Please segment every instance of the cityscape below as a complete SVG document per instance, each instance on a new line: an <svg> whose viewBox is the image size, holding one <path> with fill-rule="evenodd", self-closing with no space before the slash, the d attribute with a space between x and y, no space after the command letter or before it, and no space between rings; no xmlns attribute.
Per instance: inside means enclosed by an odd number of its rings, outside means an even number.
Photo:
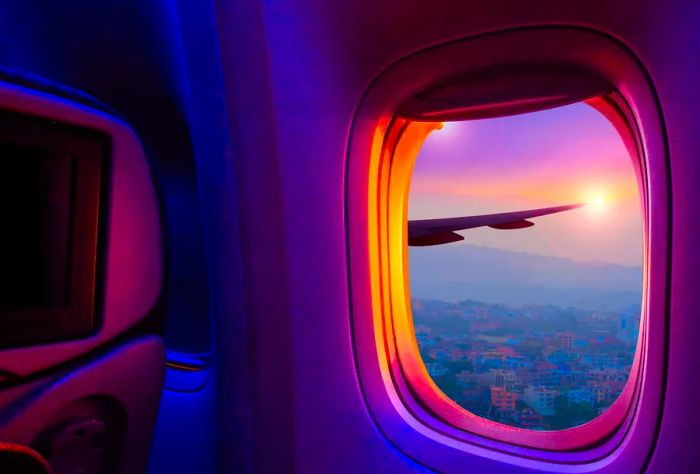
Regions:
<svg viewBox="0 0 700 474"><path fill-rule="evenodd" d="M415 298L412 302L413 321L420 353L432 379L445 394L468 411L484 418L512 426L535 430L558 430L578 426L590 421L605 411L620 395L630 374L638 337L640 306L635 305L619 311L590 310L550 305L507 306L470 300L451 302Z"/></svg>

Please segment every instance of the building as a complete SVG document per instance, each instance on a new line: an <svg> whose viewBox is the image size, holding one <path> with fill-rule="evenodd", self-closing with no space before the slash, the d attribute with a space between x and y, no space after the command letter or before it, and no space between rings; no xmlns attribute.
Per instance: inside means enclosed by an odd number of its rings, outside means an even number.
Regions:
<svg viewBox="0 0 700 474"><path fill-rule="evenodd" d="M514 392L510 392L503 388L494 386L490 386L491 400L491 405L503 411L510 410L515 410L518 398L518 394Z"/></svg>
<svg viewBox="0 0 700 474"><path fill-rule="evenodd" d="M560 348L567 351L571 351L573 347L574 339L573 333L566 332L562 332L557 334L557 338L558 344Z"/></svg>
<svg viewBox="0 0 700 474"><path fill-rule="evenodd" d="M486 383L491 386L502 388L508 390L512 389L517 384L518 380L516 374L513 370L495 369L491 369L486 373L484 378Z"/></svg>
<svg viewBox="0 0 700 474"><path fill-rule="evenodd" d="M557 390L552 390L542 386L529 385L524 392L523 400L541 416L550 416L555 414L554 400L557 394Z"/></svg>
<svg viewBox="0 0 700 474"><path fill-rule="evenodd" d="M463 370L458 373L455 377L457 384L461 387L467 388L474 387L477 385L480 379L480 376L472 371L468 370Z"/></svg>
<svg viewBox="0 0 700 474"><path fill-rule="evenodd" d="M574 403L581 404L591 404L595 398L595 394L593 392L590 388L581 388L579 389L571 390L566 393L567 400L570 404Z"/></svg>
<svg viewBox="0 0 700 474"><path fill-rule="evenodd" d="M545 429L542 420L541 416L532 408L527 407L515 412L515 417L514 417L518 427L528 429Z"/></svg>

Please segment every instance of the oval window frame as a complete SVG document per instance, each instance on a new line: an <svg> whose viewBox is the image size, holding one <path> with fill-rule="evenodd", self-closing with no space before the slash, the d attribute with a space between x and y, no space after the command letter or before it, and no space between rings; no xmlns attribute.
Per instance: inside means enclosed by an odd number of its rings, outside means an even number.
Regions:
<svg viewBox="0 0 700 474"><path fill-rule="evenodd" d="M380 429L399 449L428 466L447 472L458 470L469 456L474 463L477 454L484 469L495 467L494 461L549 470L572 464L586 464L589 468L614 466L624 458L642 466L656 433L660 415L666 347L669 205L670 186L663 126L657 100L647 75L632 53L614 39L591 29L552 26L523 28L485 34L432 48L405 58L386 70L370 87L357 110L349 146L346 212L353 335L359 379L370 413ZM638 132L638 145L644 169L645 223L645 271L644 312L638 353L638 375L622 421L594 430L590 436L582 436L580 430L568 440L556 436L568 430L540 433L545 441L533 441L531 429L519 440L508 434L509 427L496 423L491 432L458 426L426 409L424 401L416 396L414 386L405 378L394 339L393 305L406 297L394 291L399 279L391 287L389 275L378 270L388 249L378 236L379 222L385 218L388 201L379 183L389 175L388 160L390 153L384 142L395 138L396 113L405 101L441 82L498 62L508 63L508 57L543 62L565 60L607 79L615 92L593 105L614 117L613 123L617 128L632 124Z"/></svg>
<svg viewBox="0 0 700 474"><path fill-rule="evenodd" d="M621 395L601 415L582 425L554 431L535 431L502 424L473 414L448 397L437 385L428 373L419 351L412 317L406 224L407 220L410 182L415 161L424 141L440 122L413 121L397 117L392 123L384 141L384 147L390 157L386 179L387 208L386 229L379 229L380 235L386 233L387 260L385 270L388 275L388 292L392 295L390 313L392 319L393 341L405 386L423 407L432 415L466 432L520 446L551 450L571 450L594 444L622 425L637 395L636 391L644 345L642 336L636 344L632 367ZM644 177L637 131L627 122L624 103L616 93L606 93L586 100L609 119L620 135L630 155L637 175L642 201L646 202L643 183ZM644 318L640 318L640 335L644 332ZM407 400L410 395L406 392L402 397ZM644 254L647 245L643 242Z"/></svg>

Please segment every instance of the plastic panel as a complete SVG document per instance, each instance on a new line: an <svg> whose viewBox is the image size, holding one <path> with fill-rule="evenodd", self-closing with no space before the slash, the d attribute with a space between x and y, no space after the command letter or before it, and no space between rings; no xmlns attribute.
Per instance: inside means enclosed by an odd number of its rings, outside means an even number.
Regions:
<svg viewBox="0 0 700 474"><path fill-rule="evenodd" d="M102 316L102 324L93 336L69 342L61 342L33 347L0 350L0 369L17 376L24 376L63 362L94 349L123 333L144 318L156 303L161 288L162 274L161 235L155 194L149 170L140 143L129 127L119 120L91 108L14 85L0 84L0 108L5 109L94 130L109 137L112 144L108 186L109 190L107 216L108 222L106 239L107 245L103 275L104 289L103 307L98 309Z"/></svg>

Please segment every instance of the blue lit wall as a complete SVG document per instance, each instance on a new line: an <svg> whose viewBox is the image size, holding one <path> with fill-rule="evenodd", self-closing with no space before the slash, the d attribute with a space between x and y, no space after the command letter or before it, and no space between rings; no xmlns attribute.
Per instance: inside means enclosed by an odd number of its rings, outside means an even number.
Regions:
<svg viewBox="0 0 700 474"><path fill-rule="evenodd" d="M44 81L74 88L90 94L121 115L136 130L146 149L159 193L165 240L164 245L166 269L161 305L168 321L165 332L169 348L187 352L205 352L209 350L210 332L202 231L198 225L201 221L192 140L185 109L183 92L186 88L174 2L162 1L123 0L91 1L74 0L65 2L8 0L4 2L0 18L0 68L12 76L38 76Z"/></svg>
<svg viewBox="0 0 700 474"><path fill-rule="evenodd" d="M210 222L223 213L234 216L232 209L223 209L220 202L232 207L235 201L222 196L212 202L205 197L200 201L199 186L206 186L210 195L230 185L232 174L222 173L219 166L224 155L226 120L221 98L215 36L209 2L154 0L93 0L44 1L6 0L0 13L0 79L20 82L103 107L119 115L135 129L146 150L159 195L164 241L165 280L159 306L151 317L152 329L163 332L168 350L188 354L201 354L200 359L208 364L212 359L211 301L220 302L209 285L212 276L207 273L207 255L223 247L226 234L219 229L205 229L202 223L205 216ZM165 386L152 452L150 472L215 472L216 453L214 412L216 397L213 367L206 369L205 383L191 391ZM226 265L219 254L214 271Z"/></svg>

